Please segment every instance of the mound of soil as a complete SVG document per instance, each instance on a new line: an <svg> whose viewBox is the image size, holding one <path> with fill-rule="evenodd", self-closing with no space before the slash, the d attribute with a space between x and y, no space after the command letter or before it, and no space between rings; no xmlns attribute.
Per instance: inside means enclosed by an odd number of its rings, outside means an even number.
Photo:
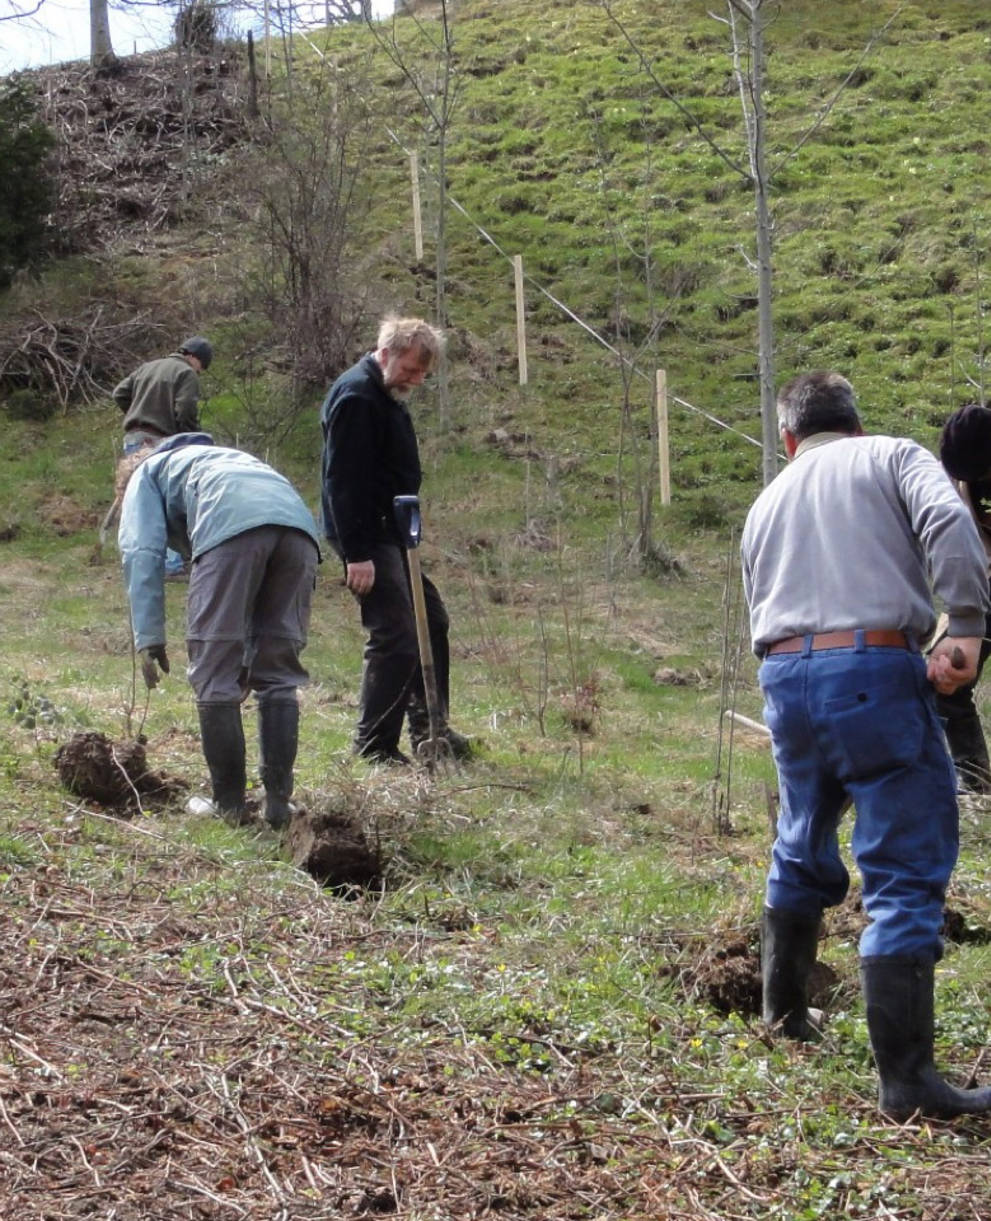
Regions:
<svg viewBox="0 0 991 1221"><path fill-rule="evenodd" d="M759 929L755 928L751 935L735 933L725 936L716 935L707 943L702 957L689 968L679 972L687 994L701 997L720 1013L735 1012L748 1017L760 1016L762 1005L762 981L759 948ZM827 963L820 961L814 965L809 982L809 1001L814 1006L825 1007L837 988L839 977Z"/></svg>
<svg viewBox="0 0 991 1221"><path fill-rule="evenodd" d="M710 955L698 965L696 983L712 1006L720 1012L727 1013L734 1011L746 1015L755 1015L761 1012L761 972L759 955L743 937L714 947Z"/></svg>
<svg viewBox="0 0 991 1221"><path fill-rule="evenodd" d="M38 516L58 537L66 537L82 530L95 528L99 521L99 514L95 511L83 508L69 496L58 493L50 493L38 508Z"/></svg>
<svg viewBox="0 0 991 1221"><path fill-rule="evenodd" d="M348 814L333 810L322 812L300 810L293 817L287 830L286 843L294 864L308 873L327 888L343 893L372 886L380 880L382 863L379 850L370 848L363 830Z"/></svg>
<svg viewBox="0 0 991 1221"><path fill-rule="evenodd" d="M68 791L83 799L94 801L114 811L124 814L134 813L142 800L163 804L185 792L188 787L185 781L149 770L144 743L136 741L114 742L101 732L88 731L75 734L56 751L53 761L61 782Z"/></svg>
<svg viewBox="0 0 991 1221"><path fill-rule="evenodd" d="M991 944L991 931L981 923L980 917L975 913L965 909L959 910L948 906L944 908L942 934L945 940L958 944L969 943L983 945Z"/></svg>

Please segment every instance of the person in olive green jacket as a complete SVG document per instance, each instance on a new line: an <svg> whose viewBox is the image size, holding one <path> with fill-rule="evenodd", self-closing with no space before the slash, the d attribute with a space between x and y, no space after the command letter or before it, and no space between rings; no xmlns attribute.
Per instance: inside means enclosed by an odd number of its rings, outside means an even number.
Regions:
<svg viewBox="0 0 991 1221"><path fill-rule="evenodd" d="M113 391L113 398L124 415L124 453L130 453L149 441L157 441L176 434L195 431L199 428L198 405L200 397L199 373L207 369L212 359L212 347L206 338L196 336L184 341L175 353L143 364L119 383Z"/></svg>
<svg viewBox="0 0 991 1221"><path fill-rule="evenodd" d="M113 397L124 416L123 454L129 455L146 445L153 444L176 434L195 432L199 429L198 406L200 395L199 373L208 369L212 359L212 346L205 337L195 336L185 340L174 354L144 363L115 387ZM172 579L182 579L186 569L181 555L169 548L165 557L165 573ZM108 524L119 507L116 501L104 525Z"/></svg>

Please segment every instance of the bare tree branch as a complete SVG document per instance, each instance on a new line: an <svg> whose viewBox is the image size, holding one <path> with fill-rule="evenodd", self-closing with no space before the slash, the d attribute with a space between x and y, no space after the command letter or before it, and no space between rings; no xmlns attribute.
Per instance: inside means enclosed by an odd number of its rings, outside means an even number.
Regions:
<svg viewBox="0 0 991 1221"><path fill-rule="evenodd" d="M723 18L712 12L708 15L721 24L725 24L729 27L731 39L733 69L737 82L746 138L751 177L755 179L757 174L754 152L755 141L753 127L753 96L750 87L750 71L744 73L739 39L734 12L744 11L735 0L726 0L729 13L728 18ZM748 21L753 19L752 10L745 13Z"/></svg>
<svg viewBox="0 0 991 1221"><path fill-rule="evenodd" d="M0 12L0 22L7 21L13 21L31 17L38 13L44 4L44 0L36 0L36 3L28 7L19 7L15 0L4 0L5 6L11 10L8 12Z"/></svg>
<svg viewBox="0 0 991 1221"><path fill-rule="evenodd" d="M727 0L727 4L747 20L753 20L754 14L753 5L743 0Z"/></svg>
<svg viewBox="0 0 991 1221"><path fill-rule="evenodd" d="M882 27L868 41L856 63L835 91L833 95L808 129L799 139L789 152L782 157L771 169L769 177L772 178L786 166L821 127L865 60L878 42L901 13L904 6L899 5Z"/></svg>
<svg viewBox="0 0 991 1221"><path fill-rule="evenodd" d="M435 128L437 165L434 176L437 184L437 206L435 236L435 322L442 329L447 326L447 247L446 230L448 209L447 157L449 135L463 80L456 67L449 0L440 0L439 12L433 30L414 13L409 15L417 31L433 50L434 78L429 80L404 53L397 40L397 23L394 16L386 36L381 24L367 18L366 23L375 40L413 89ZM446 362L441 360L437 373L438 415L442 430L450 425L450 409Z"/></svg>

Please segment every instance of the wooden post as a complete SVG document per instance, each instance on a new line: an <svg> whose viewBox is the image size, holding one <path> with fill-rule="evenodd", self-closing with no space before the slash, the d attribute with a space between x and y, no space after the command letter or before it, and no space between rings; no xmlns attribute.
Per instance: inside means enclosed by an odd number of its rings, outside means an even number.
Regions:
<svg viewBox="0 0 991 1221"><path fill-rule="evenodd" d="M659 480L661 504L668 506L671 502L668 414L668 408L666 382L666 371L659 369L656 373L656 408Z"/></svg>
<svg viewBox="0 0 991 1221"><path fill-rule="evenodd" d="M270 79L271 73L271 40L270 17L270 9L269 0L264 0L264 6L263 10L264 16L265 58L265 72L266 80Z"/></svg>
<svg viewBox="0 0 991 1221"><path fill-rule="evenodd" d="M418 168L418 153L414 150L410 155L410 166L412 193L413 221L414 231L415 257L418 264L422 262L424 254L421 208Z"/></svg>
<svg viewBox="0 0 991 1221"><path fill-rule="evenodd" d="M514 255L513 260L515 286L518 355L519 371L519 384L524 385L528 384L525 325L523 273L522 255Z"/></svg>

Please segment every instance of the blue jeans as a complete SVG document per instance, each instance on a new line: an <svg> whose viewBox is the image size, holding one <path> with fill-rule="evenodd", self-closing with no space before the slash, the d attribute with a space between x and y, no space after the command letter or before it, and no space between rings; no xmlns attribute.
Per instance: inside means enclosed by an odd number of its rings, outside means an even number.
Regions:
<svg viewBox="0 0 991 1221"><path fill-rule="evenodd" d="M921 655L907 650L871 647L810 651L807 639L805 652L768 655L759 672L779 780L780 811L766 893L767 905L818 918L823 908L843 901L850 879L839 853L837 826L851 800L856 810L851 849L862 878L864 908L870 921L859 942L861 956L941 956L940 932L946 887L958 853L958 818L954 774Z"/></svg>

